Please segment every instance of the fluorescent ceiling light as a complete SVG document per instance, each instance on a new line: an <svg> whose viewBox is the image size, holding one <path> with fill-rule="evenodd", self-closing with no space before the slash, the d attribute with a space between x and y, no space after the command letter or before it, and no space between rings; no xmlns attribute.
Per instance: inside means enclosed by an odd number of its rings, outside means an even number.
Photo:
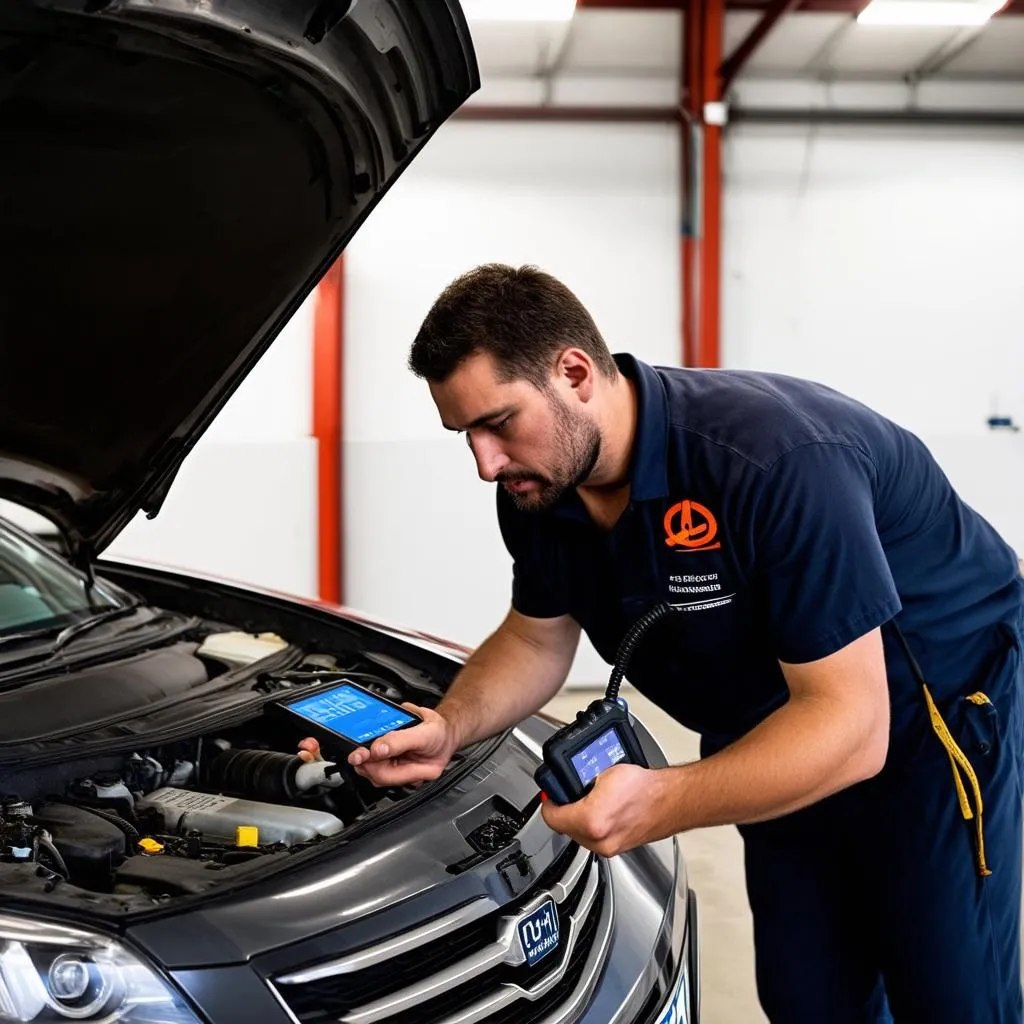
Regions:
<svg viewBox="0 0 1024 1024"><path fill-rule="evenodd" d="M991 17L1005 6L1007 0L872 0L858 15L858 23L869 25L963 27L984 25Z"/></svg>
<svg viewBox="0 0 1024 1024"><path fill-rule="evenodd" d="M471 21L542 22L568 22L573 16L576 0L462 0L462 6L467 19Z"/></svg>

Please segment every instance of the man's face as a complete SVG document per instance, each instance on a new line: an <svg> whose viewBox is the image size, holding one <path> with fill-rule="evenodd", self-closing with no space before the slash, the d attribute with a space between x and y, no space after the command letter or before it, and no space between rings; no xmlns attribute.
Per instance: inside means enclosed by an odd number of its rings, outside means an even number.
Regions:
<svg viewBox="0 0 1024 1024"><path fill-rule="evenodd" d="M468 357L445 382L429 384L444 427L465 434L482 480L502 484L520 509L532 512L552 506L565 492L586 481L599 458L601 437L598 427L585 413L569 384L552 374L549 390L541 391L528 381L499 382L490 356L481 352Z"/></svg>

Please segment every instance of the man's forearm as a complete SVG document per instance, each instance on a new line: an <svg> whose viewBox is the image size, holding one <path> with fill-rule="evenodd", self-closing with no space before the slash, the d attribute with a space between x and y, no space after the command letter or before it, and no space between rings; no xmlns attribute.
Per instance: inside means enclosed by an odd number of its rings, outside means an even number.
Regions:
<svg viewBox="0 0 1024 1024"><path fill-rule="evenodd" d="M452 726L460 748L504 730L536 711L557 693L569 672L579 627L569 627L576 632L571 644L557 651L516 629L514 623L507 621L473 653L436 709Z"/></svg>
<svg viewBox="0 0 1024 1024"><path fill-rule="evenodd" d="M694 828L728 824L745 824L781 816L809 805L876 773L884 760L884 743L880 752L879 735L888 732L887 707L879 720L862 719L852 726L842 709L823 700L792 700L728 748L704 760L655 772L651 806L656 808L658 838Z"/></svg>

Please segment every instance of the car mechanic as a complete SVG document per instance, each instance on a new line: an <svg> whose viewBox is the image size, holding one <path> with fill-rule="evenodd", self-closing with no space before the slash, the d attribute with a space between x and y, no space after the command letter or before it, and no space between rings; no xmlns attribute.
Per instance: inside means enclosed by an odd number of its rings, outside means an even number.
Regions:
<svg viewBox="0 0 1024 1024"><path fill-rule="evenodd" d="M691 829L736 823L744 841L747 890L753 914L759 999L772 1023L1010 1024L1024 1020L1020 976L1023 582L1017 557L987 522L961 500L925 446L912 434L845 395L808 381L768 373L655 368L627 354L612 356L588 311L565 285L533 267L481 266L451 283L430 309L411 348L410 368L427 382L444 427L464 435L483 481L497 482L497 517L513 566L511 608L502 624L471 656L436 710L416 707L424 722L350 754L355 769L381 787L436 779L456 749L510 727L543 706L565 682L582 629L609 664L629 625L662 601L677 609L637 647L629 673L631 684L701 737L701 760L656 770L625 763L607 769L578 803L542 805L548 825L605 857ZM304 758L317 756L316 741L306 740Z"/></svg>

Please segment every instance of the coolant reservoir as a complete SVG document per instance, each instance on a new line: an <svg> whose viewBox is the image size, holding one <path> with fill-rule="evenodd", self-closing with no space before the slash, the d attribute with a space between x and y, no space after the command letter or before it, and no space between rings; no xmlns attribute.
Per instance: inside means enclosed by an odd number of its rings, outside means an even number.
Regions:
<svg viewBox="0 0 1024 1024"><path fill-rule="evenodd" d="M287 647L287 641L273 633L252 634L238 631L232 631L209 635L195 652L198 657L205 657L218 661L231 667L244 667Z"/></svg>
<svg viewBox="0 0 1024 1024"><path fill-rule="evenodd" d="M165 787L135 802L135 810L140 814L151 808L160 813L166 833L183 835L193 828L207 835L234 841L238 826L254 826L259 829L260 843L268 845L280 842L289 845L335 834L343 829L343 822L332 814L311 809L265 803Z"/></svg>

